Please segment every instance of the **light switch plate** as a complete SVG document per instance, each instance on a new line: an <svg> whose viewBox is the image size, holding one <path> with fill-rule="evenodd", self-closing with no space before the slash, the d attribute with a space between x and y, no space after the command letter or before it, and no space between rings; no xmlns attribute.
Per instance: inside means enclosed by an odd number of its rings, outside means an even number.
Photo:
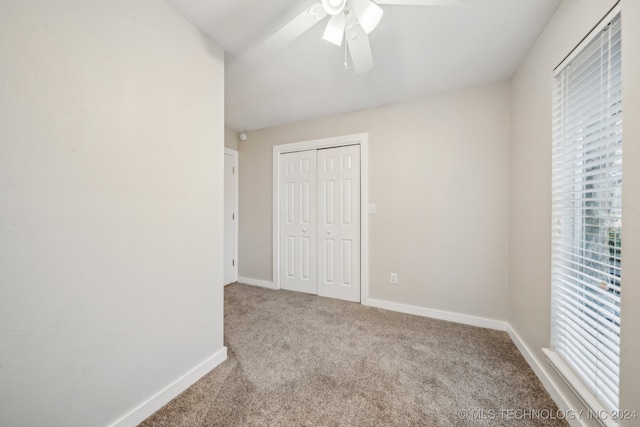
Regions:
<svg viewBox="0 0 640 427"><path fill-rule="evenodd" d="M376 204L372 203L368 205L370 206L369 207L368 210L369 214L376 214Z"/></svg>

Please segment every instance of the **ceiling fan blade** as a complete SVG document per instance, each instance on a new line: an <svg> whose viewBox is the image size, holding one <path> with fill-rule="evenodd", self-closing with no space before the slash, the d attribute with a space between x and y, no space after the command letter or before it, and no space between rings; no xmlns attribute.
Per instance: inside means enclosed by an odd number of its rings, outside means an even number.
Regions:
<svg viewBox="0 0 640 427"><path fill-rule="evenodd" d="M468 1L462 0L372 0L376 3L382 5L397 5L420 6L456 6L469 4Z"/></svg>
<svg viewBox="0 0 640 427"><path fill-rule="evenodd" d="M371 70L374 66L373 58L368 36L360 26L361 25L355 25L347 35L347 41L351 58L355 73L362 74Z"/></svg>
<svg viewBox="0 0 640 427"><path fill-rule="evenodd" d="M326 17L327 13L320 2L316 2L310 6L270 37L263 42L249 49L241 55L237 57L228 59L227 64L231 64L235 67L240 67L247 64L263 60L284 47L305 33L315 25Z"/></svg>
<svg viewBox="0 0 640 427"><path fill-rule="evenodd" d="M266 56L281 49L299 37L327 16L327 13L320 2L316 2L310 6L270 37L262 43L242 56L245 61L253 58Z"/></svg>

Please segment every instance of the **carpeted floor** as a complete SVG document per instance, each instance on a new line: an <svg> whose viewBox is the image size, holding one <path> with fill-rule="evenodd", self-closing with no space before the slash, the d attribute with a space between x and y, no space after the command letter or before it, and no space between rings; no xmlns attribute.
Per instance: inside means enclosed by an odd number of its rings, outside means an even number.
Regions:
<svg viewBox="0 0 640 427"><path fill-rule="evenodd" d="M557 408L506 333L376 309L356 304L288 291L275 291L239 284L225 287L225 344L228 348L228 360L207 375L140 425L145 426L284 426L293 425L316 426L450 426L487 425L550 426L567 424L554 418Z"/></svg>

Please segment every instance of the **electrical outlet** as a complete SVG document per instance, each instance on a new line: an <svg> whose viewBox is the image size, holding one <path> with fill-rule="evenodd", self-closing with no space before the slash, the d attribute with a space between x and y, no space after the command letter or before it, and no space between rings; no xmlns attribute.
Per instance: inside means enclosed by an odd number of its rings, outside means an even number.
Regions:
<svg viewBox="0 0 640 427"><path fill-rule="evenodd" d="M390 283L393 284L398 284L398 277L397 273L391 273L390 278Z"/></svg>

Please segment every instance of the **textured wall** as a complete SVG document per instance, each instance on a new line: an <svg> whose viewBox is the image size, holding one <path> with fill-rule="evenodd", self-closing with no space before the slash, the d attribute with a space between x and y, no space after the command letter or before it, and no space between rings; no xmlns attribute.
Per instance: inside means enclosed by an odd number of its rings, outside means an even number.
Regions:
<svg viewBox="0 0 640 427"><path fill-rule="evenodd" d="M370 202L377 204L377 214L370 216L370 298L500 320L507 320L507 294L509 83L502 83L433 96L415 101L247 133L248 140L240 144L240 227L239 260L240 277L272 281L272 145L364 132L369 132L369 168ZM399 273L399 285L389 285L390 272Z"/></svg>
<svg viewBox="0 0 640 427"><path fill-rule="evenodd" d="M0 314L0 425L97 426L112 422L223 348L222 326L223 52L205 38L164 2L155 0L3 0L0 4Z"/></svg>
<svg viewBox="0 0 640 427"><path fill-rule="evenodd" d="M615 4L615 0L564 0L512 80L512 119L510 215L509 300L509 322L567 396L573 395L552 372L540 349L550 345L551 177L551 93L552 71L606 13ZM623 408L640 410L638 363L640 319L638 315L640 296L640 214L640 175L640 151L637 143L640 139L640 131L638 118L640 93L636 76L640 75L640 48L639 44L640 10L637 0L624 1L623 8L623 43L624 185L623 278L621 404ZM570 400L574 408L580 407L575 398Z"/></svg>

